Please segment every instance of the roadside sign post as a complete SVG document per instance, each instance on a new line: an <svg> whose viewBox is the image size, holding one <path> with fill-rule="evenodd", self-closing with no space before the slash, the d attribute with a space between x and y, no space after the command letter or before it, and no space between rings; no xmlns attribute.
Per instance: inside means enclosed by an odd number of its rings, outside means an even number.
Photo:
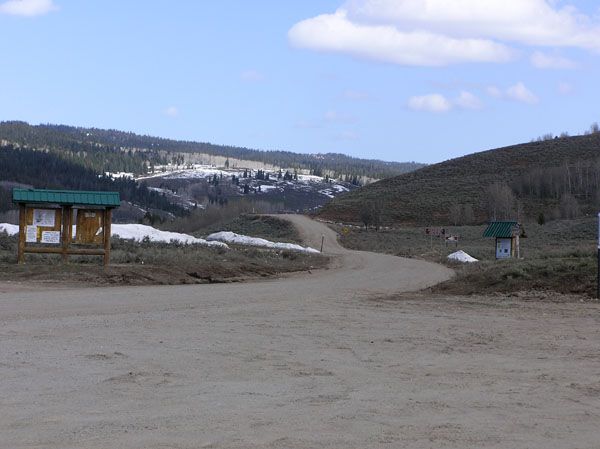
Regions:
<svg viewBox="0 0 600 449"><path fill-rule="evenodd" d="M597 272L598 270L597 277L597 298L600 299L600 213L598 213L598 235L597 256Z"/></svg>
<svg viewBox="0 0 600 449"><path fill-rule="evenodd" d="M324 234L322 234L322 238L320 251L321 253L323 252L324 238L325 238Z"/></svg>

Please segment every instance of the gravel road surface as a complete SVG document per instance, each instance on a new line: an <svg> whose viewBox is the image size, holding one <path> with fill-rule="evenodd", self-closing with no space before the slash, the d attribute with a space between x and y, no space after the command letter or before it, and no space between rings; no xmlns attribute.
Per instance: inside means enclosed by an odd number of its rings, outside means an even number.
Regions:
<svg viewBox="0 0 600 449"><path fill-rule="evenodd" d="M0 293L0 448L484 448L600 448L600 309L595 304L499 303L484 299L431 298L419 293L406 293L395 300L385 299L388 295L418 290L451 277L451 270L427 262L341 249L331 229L304 217L293 217L308 244L318 248L325 234L325 252L335 256L333 268L262 282L217 285L90 288Z"/></svg>

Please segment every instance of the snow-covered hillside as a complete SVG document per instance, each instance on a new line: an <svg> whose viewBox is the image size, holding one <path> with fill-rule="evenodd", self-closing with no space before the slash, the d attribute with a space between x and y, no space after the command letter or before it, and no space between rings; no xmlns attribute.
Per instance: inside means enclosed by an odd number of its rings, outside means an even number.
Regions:
<svg viewBox="0 0 600 449"><path fill-rule="evenodd" d="M188 164L186 165L174 165L156 166L153 173L137 178L138 182L146 184L149 188L167 197L170 201L178 204L187 209L202 208L210 202L217 202L221 205L229 200L238 198L252 198L283 203L280 209L298 211L313 210L320 207L332 198L358 187L351 182L319 176L300 173L293 170L276 170L234 169L198 164Z"/></svg>

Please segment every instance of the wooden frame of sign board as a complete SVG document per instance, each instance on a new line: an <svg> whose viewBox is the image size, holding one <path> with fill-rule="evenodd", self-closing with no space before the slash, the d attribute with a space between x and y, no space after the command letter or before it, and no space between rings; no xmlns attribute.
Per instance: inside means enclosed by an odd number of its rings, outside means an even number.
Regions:
<svg viewBox="0 0 600 449"><path fill-rule="evenodd" d="M53 191L34 189L13 189L13 202L19 205L19 236L17 262L21 264L25 262L25 253L37 253L60 254L65 263L70 255L102 255L105 267L110 261L110 242L112 215L112 209L118 206L120 200L118 192Z"/></svg>

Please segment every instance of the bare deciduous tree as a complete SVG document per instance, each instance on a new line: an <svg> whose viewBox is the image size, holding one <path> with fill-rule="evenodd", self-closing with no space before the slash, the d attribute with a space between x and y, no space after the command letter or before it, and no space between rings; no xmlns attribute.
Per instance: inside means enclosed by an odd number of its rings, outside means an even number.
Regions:
<svg viewBox="0 0 600 449"><path fill-rule="evenodd" d="M511 188L505 183L494 183L487 189L488 207L488 212L490 220L500 220L514 218L516 202L516 198Z"/></svg>
<svg viewBox="0 0 600 449"><path fill-rule="evenodd" d="M570 219L575 218L580 215L581 211L577 199L573 195L566 193L561 197L559 208L561 218L565 218Z"/></svg>
<svg viewBox="0 0 600 449"><path fill-rule="evenodd" d="M381 224L381 217L383 206L380 201L371 201L364 203L359 213L360 220L364 225L367 231L369 226L374 226L378 231Z"/></svg>

